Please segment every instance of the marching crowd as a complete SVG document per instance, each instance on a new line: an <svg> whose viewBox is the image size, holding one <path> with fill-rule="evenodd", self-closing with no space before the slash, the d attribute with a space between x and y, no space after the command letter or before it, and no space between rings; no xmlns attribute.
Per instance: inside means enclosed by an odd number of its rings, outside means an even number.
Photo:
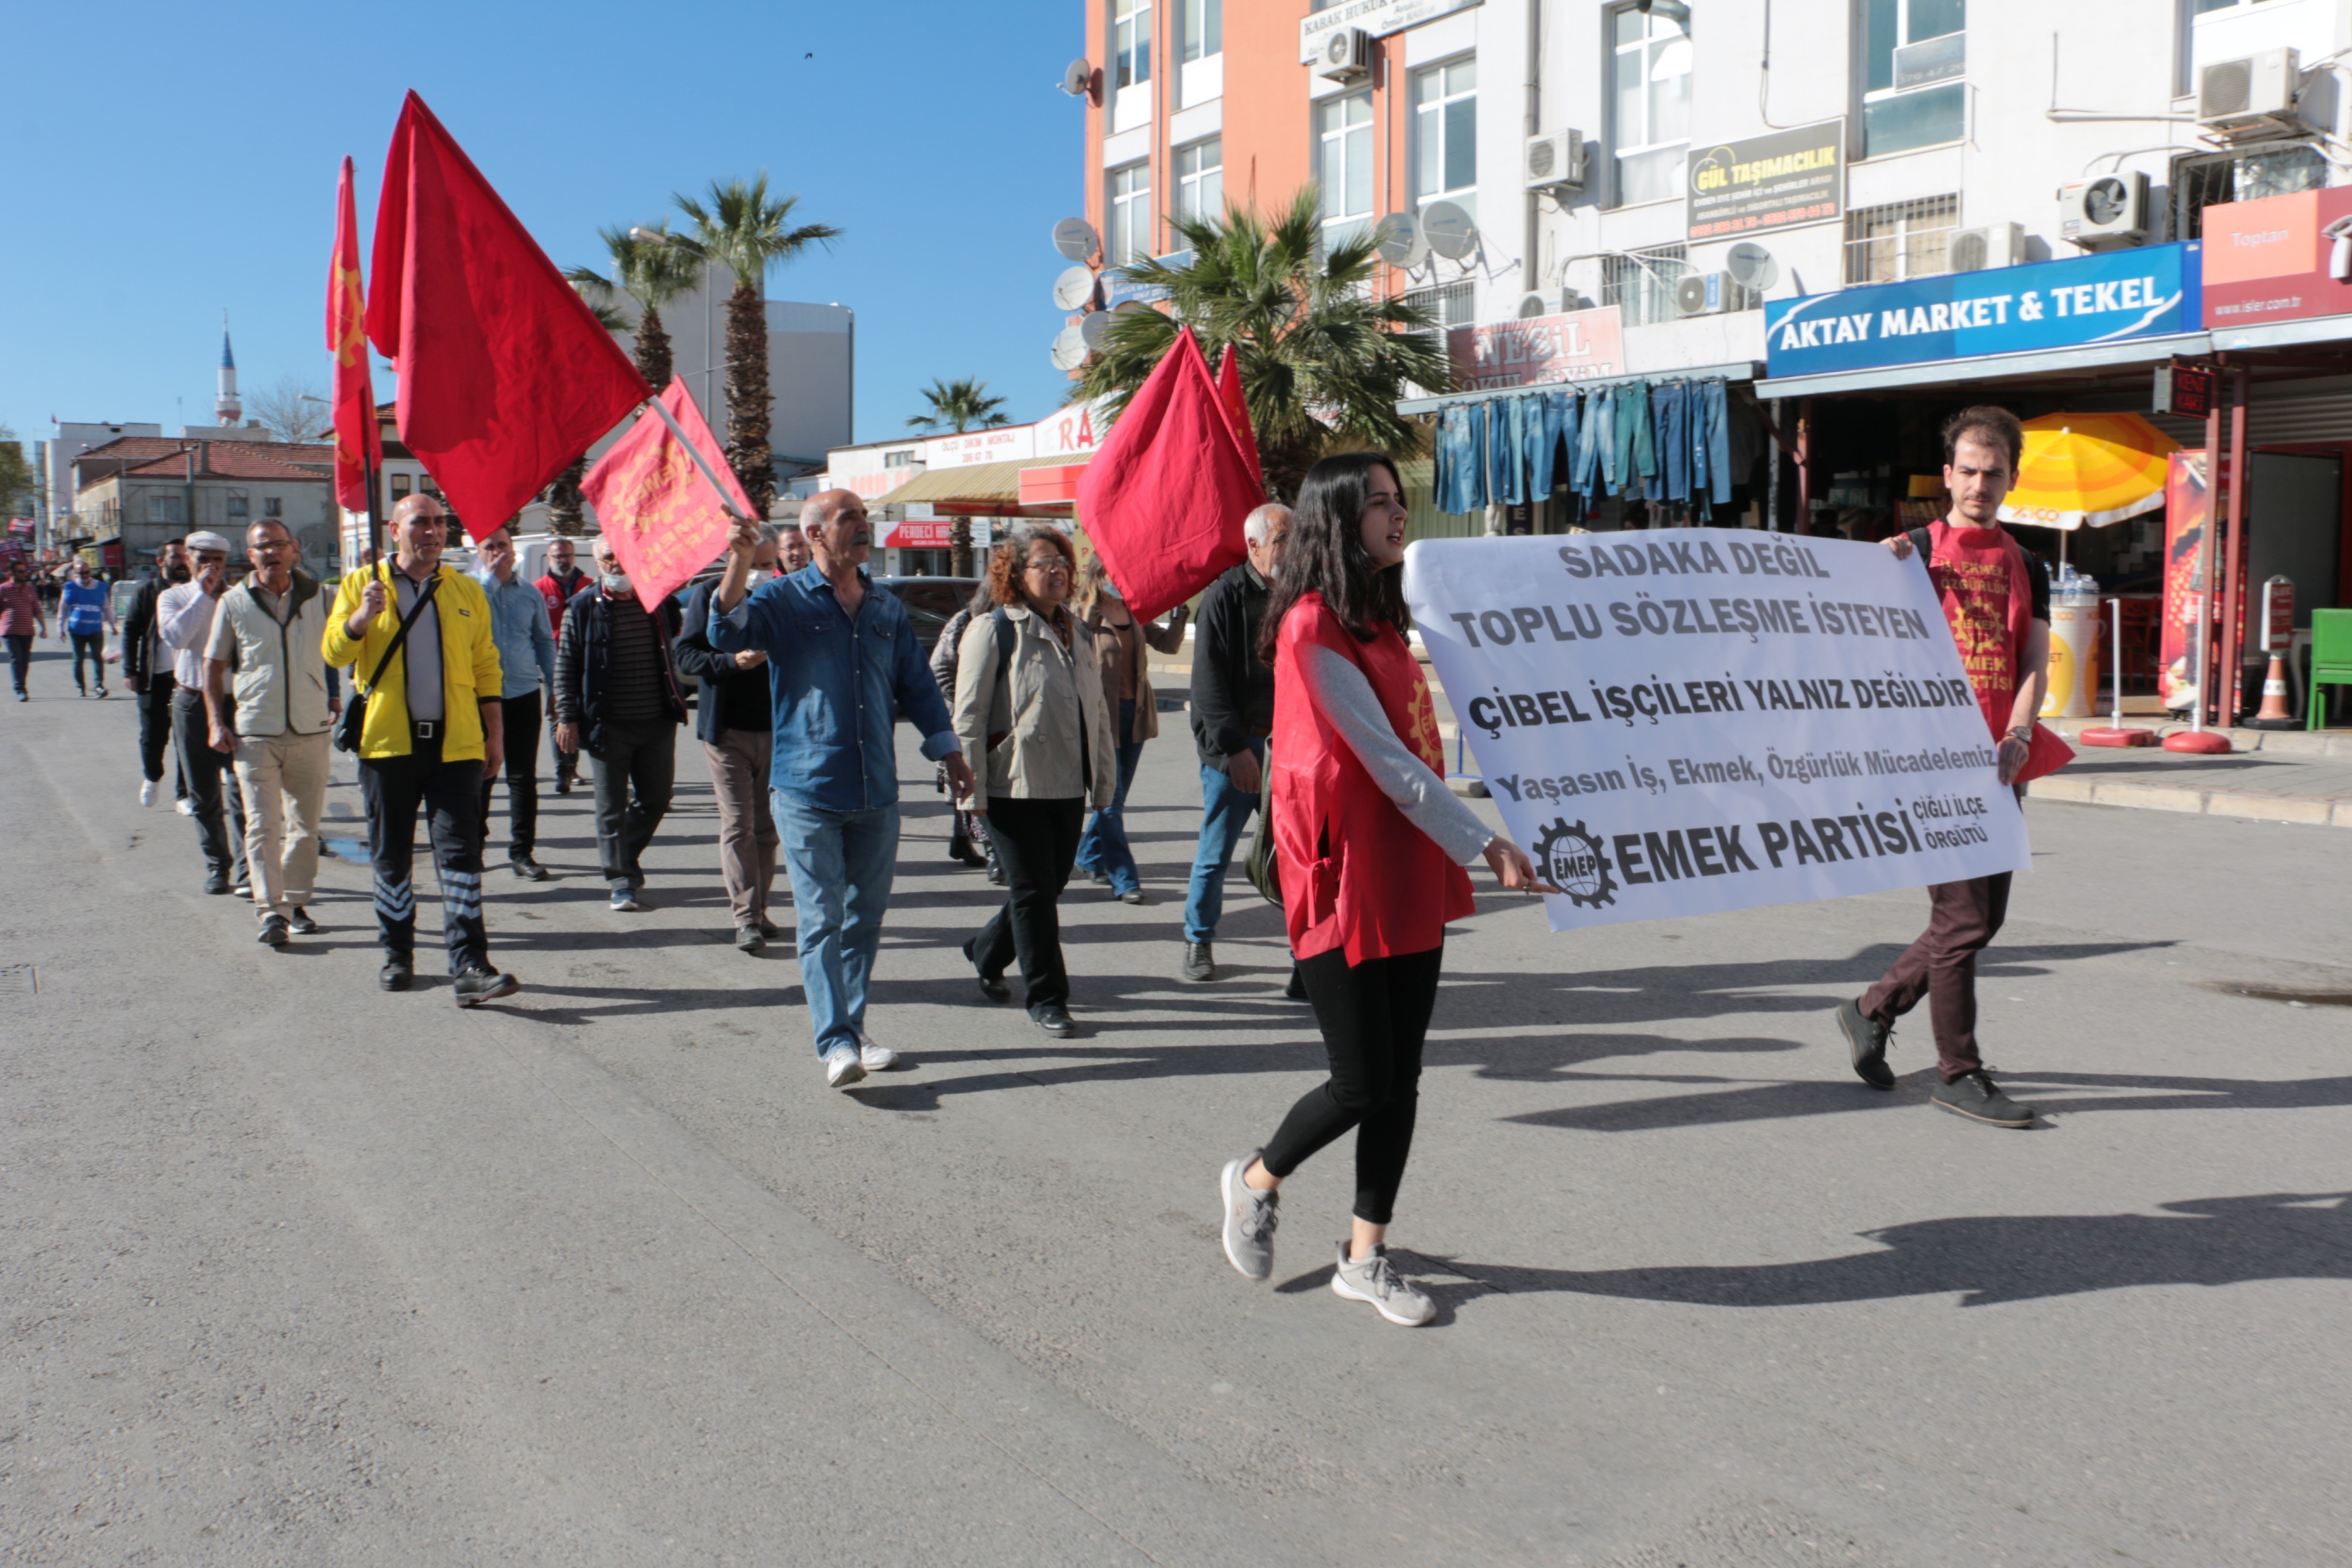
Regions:
<svg viewBox="0 0 2352 1568"><path fill-rule="evenodd" d="M868 1029L867 1000L899 844L896 722L909 722L957 803L950 854L987 867L1006 895L961 948L986 1002L1009 1002L1016 967L1029 1016L1050 1037L1075 1035L1057 904L1075 871L1144 901L1122 814L1143 746L1159 727L1144 650L1177 647L1186 613L1143 622L1056 527L1019 524L991 552L986 580L926 660L906 607L866 575L873 527L854 493L833 489L805 502L798 526L735 525L719 575L648 610L604 539L585 573L568 538L552 541L547 575L527 583L504 529L482 540L475 575L444 563L446 515L431 496L410 495L393 510L390 556L326 585L300 570L295 538L274 518L254 523L243 544L252 572L231 587L228 539L203 530L166 547L122 624L122 674L139 701L142 803L156 800L168 740L214 894L251 893L265 945L310 934L331 746L355 753L367 820L383 988L411 988L416 936L413 863L420 814L440 889L444 943L458 1006L471 1008L521 988L491 963L481 888L499 780L507 783L509 873L536 882L539 727L551 727L556 792L568 793L588 757L599 870L614 912L643 906L643 856L671 804L685 674L699 684L693 718L717 798L720 871L738 947L754 954L784 931L771 916L778 864L786 872L806 1009L826 1083L844 1088L899 1061ZM1312 1004L1331 1071L1219 1178L1225 1255L1247 1279L1269 1277L1282 1180L1351 1128L1356 1134L1353 1232L1339 1247L1333 1289L1405 1325L1428 1321L1432 1302L1390 1265L1383 1242L1412 1140L1423 1043L1438 992L1446 925L1473 911L1467 867L1484 859L1506 891L1548 892L1528 857L1449 790L1430 689L1404 634L1405 490L1390 458L1362 452L1327 458L1306 476L1295 508L1264 505L1245 519L1247 555L1202 595L1193 632L1191 719L1200 758L1203 818L1183 912L1182 977L1212 980L1225 876L1253 817L1260 816L1295 964L1288 994ZM1986 1076L1973 1041L1973 957L2000 925L2008 876L1935 888L1930 927L1880 986L1838 1010L1858 1077L1892 1088L1885 1055L1895 1016L1931 998L1945 1109L2001 1126L2030 1121ZM1979 408L1946 430L1952 518L1889 548L1918 551L1948 603L1947 561L2010 561L2006 677L1978 683L2006 781L2022 766L2047 637L2046 595L1993 518L2021 444L2013 416Z"/></svg>

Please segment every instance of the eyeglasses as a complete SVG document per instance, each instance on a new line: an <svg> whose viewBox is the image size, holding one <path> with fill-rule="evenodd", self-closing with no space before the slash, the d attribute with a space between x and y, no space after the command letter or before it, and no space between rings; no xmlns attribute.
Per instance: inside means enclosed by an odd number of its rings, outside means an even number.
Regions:
<svg viewBox="0 0 2352 1568"><path fill-rule="evenodd" d="M294 549L294 540L284 538L274 538L262 541L252 546L252 549L257 552L271 552Z"/></svg>
<svg viewBox="0 0 2352 1568"><path fill-rule="evenodd" d="M1066 560L1057 556L1049 559L1031 560L1025 563L1025 570L1053 575L1068 575L1071 569Z"/></svg>

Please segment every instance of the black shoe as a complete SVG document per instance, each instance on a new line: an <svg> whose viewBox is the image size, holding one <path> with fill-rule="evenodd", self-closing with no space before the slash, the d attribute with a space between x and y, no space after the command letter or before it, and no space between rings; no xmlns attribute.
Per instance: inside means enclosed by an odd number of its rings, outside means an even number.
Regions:
<svg viewBox="0 0 2352 1568"><path fill-rule="evenodd" d="M518 879L528 881L542 881L548 878L549 873L530 856L527 854L510 858L509 869Z"/></svg>
<svg viewBox="0 0 2352 1568"><path fill-rule="evenodd" d="M486 966L468 967L454 982L455 999L460 1008L470 1008L514 994L521 988L521 983L513 976L501 973Z"/></svg>
<svg viewBox="0 0 2352 1568"><path fill-rule="evenodd" d="M1012 993L1009 986L1002 976L992 977L980 968L973 953L973 939L968 939L961 946L962 953L973 965L980 989L990 1001L1000 1004L1010 1000Z"/></svg>
<svg viewBox="0 0 2352 1568"><path fill-rule="evenodd" d="M110 695L108 688L102 685L96 687L96 695L99 699L103 700L108 698Z"/></svg>
<svg viewBox="0 0 2352 1568"><path fill-rule="evenodd" d="M1838 1023L1849 1042L1852 1065L1857 1076L1872 1088L1889 1092L1895 1087L1896 1078L1885 1061L1885 1051L1893 1032L1892 1025L1864 1016L1854 1000L1842 1003L1837 1010Z"/></svg>
<svg viewBox="0 0 2352 1568"><path fill-rule="evenodd" d="M762 937L772 940L782 938L787 935L785 928L772 921L766 915L762 915L755 918L754 924Z"/></svg>
<svg viewBox="0 0 2352 1568"><path fill-rule="evenodd" d="M1116 895L1120 902L1134 905L1141 905L1148 902L1146 894L1139 887Z"/></svg>
<svg viewBox="0 0 2352 1568"><path fill-rule="evenodd" d="M1285 998L1295 1001L1304 1001L1309 998L1301 970L1295 963L1284 990Z"/></svg>
<svg viewBox="0 0 2352 1568"><path fill-rule="evenodd" d="M294 906L289 921L289 927L292 934L305 936L316 934L321 929L320 924L309 915L305 906Z"/></svg>
<svg viewBox="0 0 2352 1568"><path fill-rule="evenodd" d="M734 943L738 949L749 955L758 955L764 951L765 936L757 925L747 924L738 928L735 935Z"/></svg>
<svg viewBox="0 0 2352 1568"><path fill-rule="evenodd" d="M1196 943L1188 941L1185 946L1181 974L1187 981L1202 982L1213 980L1215 975L1212 943L1205 941Z"/></svg>
<svg viewBox="0 0 2352 1568"><path fill-rule="evenodd" d="M287 917L273 913L264 917L256 939L261 944L281 948L287 945L289 934L289 924Z"/></svg>
<svg viewBox="0 0 2352 1568"><path fill-rule="evenodd" d="M1091 883L1098 884L1108 884L1111 880L1110 874L1106 869L1094 868L1086 870L1087 879Z"/></svg>
<svg viewBox="0 0 2352 1568"><path fill-rule="evenodd" d="M210 895L225 895L230 893L231 887L228 878L225 874L215 873L208 875L202 891Z"/></svg>
<svg viewBox="0 0 2352 1568"><path fill-rule="evenodd" d="M380 988L388 991L404 991L409 989L413 981L412 960L406 956L389 956L380 970L379 980Z"/></svg>
<svg viewBox="0 0 2352 1568"><path fill-rule="evenodd" d="M555 783L555 793L560 796L569 795L574 781L572 777L559 774Z"/></svg>
<svg viewBox="0 0 2352 1568"><path fill-rule="evenodd" d="M950 850L950 858L968 867L974 868L983 868L990 863L987 856L970 845L966 844Z"/></svg>
<svg viewBox="0 0 2352 1568"><path fill-rule="evenodd" d="M1047 1004L1032 1010L1033 1020L1047 1034L1055 1038L1071 1038L1078 1034L1078 1029L1064 1007L1058 1004Z"/></svg>
<svg viewBox="0 0 2352 1568"><path fill-rule="evenodd" d="M1005 873L1001 861L992 852L986 856L986 881L992 885L1003 886L1006 884Z"/></svg>
<svg viewBox="0 0 2352 1568"><path fill-rule="evenodd" d="M1931 1101L1940 1109L1988 1124L2015 1129L2031 1127L2035 1112L2009 1099L1995 1084L1985 1069L1978 1069L1951 1082L1937 1085L1931 1093Z"/></svg>

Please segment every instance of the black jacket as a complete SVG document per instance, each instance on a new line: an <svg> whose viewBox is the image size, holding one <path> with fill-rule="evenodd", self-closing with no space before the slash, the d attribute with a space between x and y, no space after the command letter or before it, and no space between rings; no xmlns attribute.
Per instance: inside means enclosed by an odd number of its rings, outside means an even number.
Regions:
<svg viewBox="0 0 2352 1568"><path fill-rule="evenodd" d="M609 664L611 604L593 582L572 599L566 609L557 651L555 695L558 722L580 726L582 747L592 755L602 756L604 716L604 685ZM680 630L681 614L675 599L665 599L655 612L660 636L656 639L661 656L666 716L672 723L683 723L686 712L676 678L671 644Z"/></svg>
<svg viewBox="0 0 2352 1568"><path fill-rule="evenodd" d="M132 690L143 690L153 673L145 666L146 643L153 631L160 594L172 584L159 574L144 582L136 595L121 626L121 667L125 680ZM168 661L162 674L170 674Z"/></svg>
<svg viewBox="0 0 2352 1568"><path fill-rule="evenodd" d="M1201 598L1193 632L1191 721L1202 763L1223 771L1229 757L1271 734L1276 681L1272 668L1258 658L1256 645L1269 586L1246 561L1224 572Z"/></svg>
<svg viewBox="0 0 2352 1568"><path fill-rule="evenodd" d="M725 729L768 732L773 727L770 668L764 664L749 670L739 669L733 655L717 651L709 639L710 605L718 581L714 580L695 587L688 598L673 654L676 668L701 683L696 708L696 734L705 743L718 744Z"/></svg>

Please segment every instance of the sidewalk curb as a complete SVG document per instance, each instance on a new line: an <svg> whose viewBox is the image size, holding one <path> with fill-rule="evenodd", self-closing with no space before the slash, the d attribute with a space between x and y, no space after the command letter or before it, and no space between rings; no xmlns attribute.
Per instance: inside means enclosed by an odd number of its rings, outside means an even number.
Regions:
<svg viewBox="0 0 2352 1568"><path fill-rule="evenodd" d="M2322 797L2272 796L2179 786L2117 782L2103 779L2068 779L2062 773L2034 781L2029 788L2032 798L2064 802L2135 808L2279 822L2352 828L2352 801L2339 801Z"/></svg>

